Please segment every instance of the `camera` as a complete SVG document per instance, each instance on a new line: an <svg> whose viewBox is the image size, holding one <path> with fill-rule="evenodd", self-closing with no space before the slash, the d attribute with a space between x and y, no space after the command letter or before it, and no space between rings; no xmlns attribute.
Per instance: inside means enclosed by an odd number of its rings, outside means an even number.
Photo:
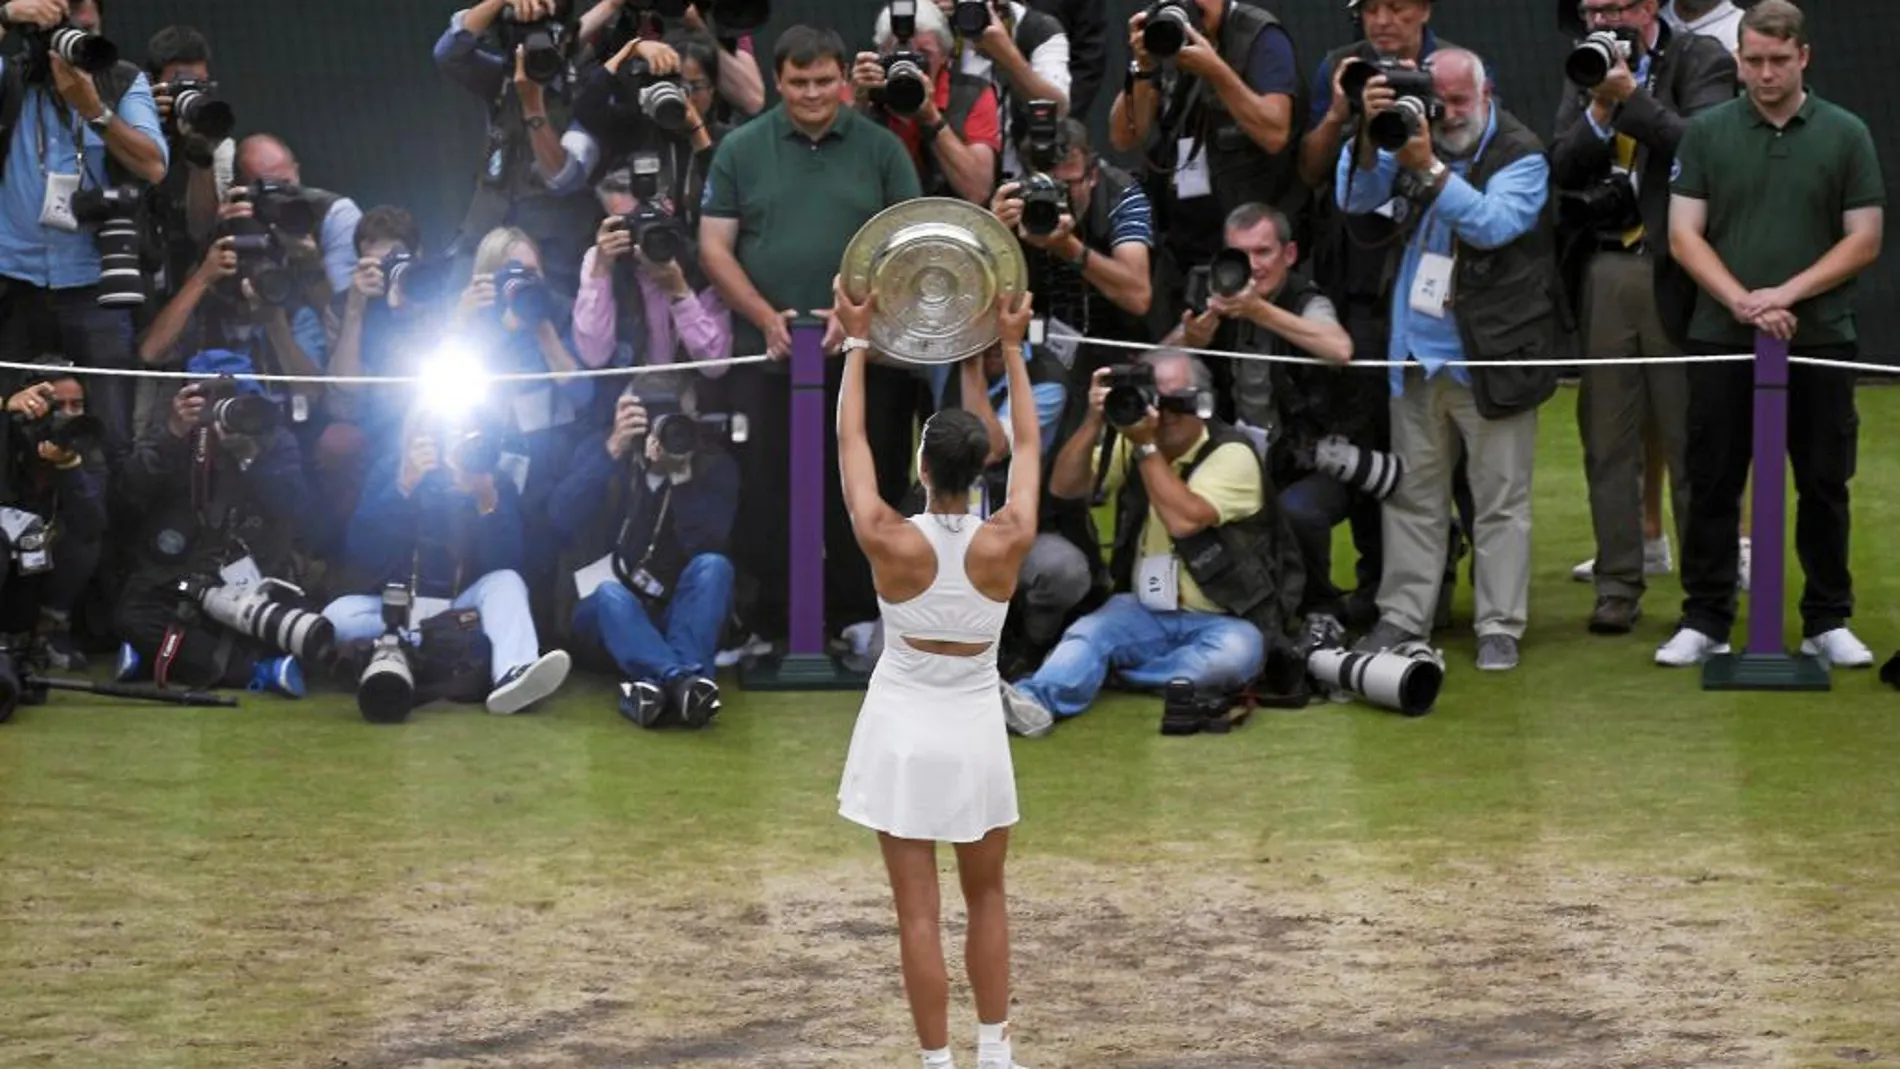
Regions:
<svg viewBox="0 0 1900 1069"><path fill-rule="evenodd" d="M614 222L617 228L630 231L638 248L647 261L656 264L676 262L684 258L689 250L689 240L685 228L669 213L650 201L641 203L634 213L620 217Z"/></svg>
<svg viewBox="0 0 1900 1069"><path fill-rule="evenodd" d="M384 301L400 291L405 304L424 304L433 302L447 295L452 285L454 262L446 258L429 260L407 252L395 251L386 255L380 264L385 278Z"/></svg>
<svg viewBox="0 0 1900 1069"><path fill-rule="evenodd" d="M951 16L951 25L960 36L973 38L980 35L989 25L992 20L992 12L988 0L956 0Z"/></svg>
<svg viewBox="0 0 1900 1069"><path fill-rule="evenodd" d="M180 80L153 88L172 96L172 109L170 123L176 135L203 137L214 144L229 137L235 127L235 113L231 106L217 97L217 83L195 79Z"/></svg>
<svg viewBox="0 0 1900 1069"><path fill-rule="evenodd" d="M1633 57L1638 38L1635 31L1627 27L1616 28L1591 33L1580 42L1567 57L1565 63L1565 74L1575 84L1586 89L1594 88L1602 83L1618 62L1629 63Z"/></svg>
<svg viewBox="0 0 1900 1069"><path fill-rule="evenodd" d="M1128 427L1140 423L1150 408L1157 407L1160 399L1153 368L1148 364L1136 363L1111 366L1106 382L1108 392L1104 401L1104 415L1110 424L1117 427Z"/></svg>
<svg viewBox="0 0 1900 1069"><path fill-rule="evenodd" d="M1016 197L1022 204L1021 228L1025 234L1041 237L1051 235L1059 228L1062 216L1070 210L1067 185L1041 172L1032 172L1024 177Z"/></svg>
<svg viewBox="0 0 1900 1069"><path fill-rule="evenodd" d="M78 414L56 411L32 420L19 413L12 414L13 425L25 439L29 449L36 450L40 444L49 444L71 453L83 453L94 447L103 437L104 427L99 418L86 414Z"/></svg>
<svg viewBox="0 0 1900 1069"><path fill-rule="evenodd" d="M649 432L662 453L677 460L686 460L701 452L721 447L727 442L744 443L748 437L747 424L743 416L705 413L688 414L679 410L677 401L667 398L649 398L642 401L651 419Z"/></svg>
<svg viewBox="0 0 1900 1069"><path fill-rule="evenodd" d="M620 70L621 92L619 96L624 111L629 104L643 117L668 134L682 134L689 126L689 106L688 97L678 74L656 75L645 61L636 58L628 61Z"/></svg>
<svg viewBox="0 0 1900 1069"><path fill-rule="evenodd" d="M1393 493L1404 474L1404 463L1398 455L1355 446L1342 436L1332 435L1323 438L1313 446L1310 455L1300 457L1315 471L1330 476L1342 484L1358 489L1382 501Z"/></svg>
<svg viewBox="0 0 1900 1069"><path fill-rule="evenodd" d="M229 234L232 249L238 256L236 280L249 281L259 300L276 308L291 304L296 295L297 273L290 267L287 252L273 234L266 232Z"/></svg>
<svg viewBox="0 0 1900 1069"><path fill-rule="evenodd" d="M1167 59L1176 56L1186 44L1189 32L1199 28L1200 19L1198 7L1190 0L1154 0L1146 10L1146 20L1141 31L1143 48L1158 59Z"/></svg>
<svg viewBox="0 0 1900 1069"><path fill-rule="evenodd" d="M16 508L0 506L0 554L10 561L13 569L22 576L38 575L50 571L53 566L51 554L51 533L45 519L37 514Z"/></svg>
<svg viewBox="0 0 1900 1069"><path fill-rule="evenodd" d="M104 73L114 67L120 59L119 49L105 37L91 33L69 23L65 23L47 32L47 51L60 57L73 67L88 74Z"/></svg>
<svg viewBox="0 0 1900 1069"><path fill-rule="evenodd" d="M269 435L278 427L278 404L264 395L239 391L236 380L227 375L198 383L199 392L206 400L200 426L216 427L223 437L238 436L261 438Z"/></svg>
<svg viewBox="0 0 1900 1069"><path fill-rule="evenodd" d="M1187 305L1197 317L1206 314L1212 293L1211 278L1211 269L1209 265L1196 265L1189 269L1185 283L1184 298Z"/></svg>
<svg viewBox="0 0 1900 1069"><path fill-rule="evenodd" d="M1641 216L1638 195L1629 172L1619 167L1595 184L1581 191L1558 191L1556 205L1559 223L1566 228L1589 228L1602 232L1619 233L1640 224Z"/></svg>
<svg viewBox="0 0 1900 1069"><path fill-rule="evenodd" d="M397 582L384 586L381 601L381 612L385 631L374 640L368 661L358 680L357 703L364 720L374 723L398 723L406 720L414 705L415 678L405 634L414 598L408 587Z"/></svg>
<svg viewBox="0 0 1900 1069"><path fill-rule="evenodd" d="M495 438L478 429L450 428L439 439L446 443L446 454L452 467L468 475L491 475L498 469L500 457L500 444Z"/></svg>
<svg viewBox="0 0 1900 1069"><path fill-rule="evenodd" d="M1435 96L1405 95L1398 98L1391 109L1372 116L1367 125L1368 134L1376 147L1396 152L1442 114L1442 106Z"/></svg>
<svg viewBox="0 0 1900 1069"><path fill-rule="evenodd" d="M1433 97L1435 93L1433 77L1429 71L1406 67L1394 60L1372 60L1356 57L1347 62L1341 76L1341 87L1355 113L1362 111L1365 88L1373 77L1383 75L1389 88L1398 96Z"/></svg>
<svg viewBox="0 0 1900 1069"><path fill-rule="evenodd" d="M915 33L916 0L893 0L890 6L891 32L897 43L894 50L879 58L886 81L877 98L885 109L894 114L907 117L914 115L923 107L930 93L931 83L927 76L928 60L921 54L911 49L911 42Z"/></svg>
<svg viewBox="0 0 1900 1069"><path fill-rule="evenodd" d="M517 320L526 325L537 324L550 318L553 310L552 298L540 273L516 260L510 260L495 274L496 308L514 315Z"/></svg>
<svg viewBox="0 0 1900 1069"><path fill-rule="evenodd" d="M79 222L95 226L95 239L102 265L97 302L102 308L141 306L146 302L145 282L139 254L140 232L137 216L142 198L139 191L131 185L98 189L82 189L73 195L71 205L74 217Z"/></svg>
<svg viewBox="0 0 1900 1069"><path fill-rule="evenodd" d="M269 577L254 585L233 586L201 577L189 577L179 581L176 588L183 599L199 606L205 615L218 624L307 663L324 662L334 649L334 626L320 614L300 609L276 599L279 592L302 598L303 590L291 584Z"/></svg>
<svg viewBox="0 0 1900 1069"><path fill-rule="evenodd" d="M1248 254L1239 250L1229 248L1219 251L1208 264L1209 287L1213 295L1228 298L1237 296L1245 291L1252 283L1252 265Z"/></svg>
<svg viewBox="0 0 1900 1069"><path fill-rule="evenodd" d="M245 194L234 199L243 200L248 199L253 205L253 216L259 222L295 237L313 236L320 222L316 214L314 205L304 196L300 187L294 183L260 179Z"/></svg>
<svg viewBox="0 0 1900 1069"><path fill-rule="evenodd" d="M1233 694L1199 688L1189 679L1173 679L1165 687L1163 714L1160 730L1162 735L1181 736L1203 733L1228 734L1236 723L1245 719L1244 715L1235 718L1230 711L1236 706Z"/></svg>
<svg viewBox="0 0 1900 1069"><path fill-rule="evenodd" d="M567 32L564 22L556 16L532 22L517 22L517 10L513 4L503 6L499 29L503 54L510 59L510 67L517 48L524 52L523 70L527 77L538 84L545 85L557 78L566 68L564 48Z"/></svg>

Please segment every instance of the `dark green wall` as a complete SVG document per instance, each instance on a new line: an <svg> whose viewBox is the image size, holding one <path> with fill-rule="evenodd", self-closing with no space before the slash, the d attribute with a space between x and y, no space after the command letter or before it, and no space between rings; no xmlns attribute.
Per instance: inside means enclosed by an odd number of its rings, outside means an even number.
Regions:
<svg viewBox="0 0 1900 1069"><path fill-rule="evenodd" d="M212 37L218 77L239 109L242 132L273 131L287 140L303 159L306 181L349 194L366 206L388 201L406 205L420 218L431 241L451 236L466 202L482 147L480 104L436 75L428 51L459 3L413 0L113 0L106 27L129 56L143 57L144 42L158 27L175 22L197 25ZM1443 34L1481 53L1491 64L1505 104L1542 131L1554 113L1566 38L1555 29L1554 5L1543 0L1440 0L1435 24ZM1888 176L1900 175L1900 110L1892 90L1893 0L1838 0L1816 5L1814 87L1860 114L1874 130ZM1890 253L1861 291L1864 350L1900 363L1900 253ZM1305 68L1350 33L1343 0L1282 0L1268 5L1289 25ZM878 0L777 0L774 22L759 43L767 55L775 29L801 21L835 26L854 45L867 40ZM1122 22L1139 6L1132 0L1107 0L1112 19ZM1114 34L1110 71L1119 72L1127 61L1122 34ZM1098 131L1120 75L1116 72L1103 92L1094 121Z"/></svg>

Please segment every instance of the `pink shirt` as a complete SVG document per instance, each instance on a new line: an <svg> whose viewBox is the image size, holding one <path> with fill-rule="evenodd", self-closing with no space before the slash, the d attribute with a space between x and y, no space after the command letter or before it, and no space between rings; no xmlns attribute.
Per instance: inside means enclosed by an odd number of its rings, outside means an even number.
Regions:
<svg viewBox="0 0 1900 1069"><path fill-rule="evenodd" d="M731 356L732 340L731 314L713 287L677 301L670 300L662 289L644 275L637 273L645 309L648 334L644 365L672 364L682 346L688 361L721 360ZM573 337L580 362L591 368L607 367L617 347L617 316L611 276L598 278L594 272L597 250L589 249L583 261L581 284L573 310ZM699 369L707 377L720 377L727 369L723 366Z"/></svg>

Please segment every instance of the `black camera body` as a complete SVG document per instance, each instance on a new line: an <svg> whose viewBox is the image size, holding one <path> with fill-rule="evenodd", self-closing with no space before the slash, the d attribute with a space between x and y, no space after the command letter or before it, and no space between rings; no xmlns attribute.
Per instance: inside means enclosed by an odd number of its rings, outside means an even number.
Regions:
<svg viewBox="0 0 1900 1069"><path fill-rule="evenodd" d="M1375 145L1388 151L1396 151L1443 112L1430 71L1401 66L1397 61L1354 58L1348 62L1341 76L1341 87L1355 113L1364 113L1364 92L1372 78L1382 75L1397 98L1392 109L1373 116L1366 122L1367 133Z"/></svg>
<svg viewBox="0 0 1900 1069"><path fill-rule="evenodd" d="M280 414L277 402L261 394L241 392L235 379L229 376L220 376L199 382L199 393L206 401L199 424L204 427L214 427L224 436L240 436L258 439L269 437L277 428Z"/></svg>
<svg viewBox="0 0 1900 1069"><path fill-rule="evenodd" d="M951 15L951 24L958 34L967 38L974 38L982 34L992 21L993 15L989 0L956 0Z"/></svg>
<svg viewBox="0 0 1900 1069"><path fill-rule="evenodd" d="M633 213L615 218L612 226L632 232L635 244L647 261L656 264L672 263L684 260L690 252L690 237L685 227L671 214L652 201L643 201Z"/></svg>
<svg viewBox="0 0 1900 1069"><path fill-rule="evenodd" d="M1070 147L1060 116L1059 107L1055 101L1043 99L1027 101L1024 141L1026 160L1029 167L1038 171L1053 171L1067 159Z"/></svg>
<svg viewBox="0 0 1900 1069"><path fill-rule="evenodd" d="M259 300L274 307L286 307L295 301L297 289L297 274L290 264L288 252L274 234L267 230L228 234L232 249L237 255L238 263L235 281L249 281Z"/></svg>
<svg viewBox="0 0 1900 1069"><path fill-rule="evenodd" d="M1201 32L1202 18L1198 5L1191 0L1154 0L1145 10L1146 19L1141 32L1144 49L1157 59L1172 59L1186 45L1190 31Z"/></svg>
<svg viewBox="0 0 1900 1069"><path fill-rule="evenodd" d="M174 135L182 137L199 136L214 144L227 139L235 128L236 120L234 109L217 96L218 84L214 81L194 79L181 79L155 88L167 92L172 98L171 116L168 123Z"/></svg>
<svg viewBox="0 0 1900 1069"><path fill-rule="evenodd" d="M1559 224L1565 228L1590 229L1601 234L1620 234L1642 223L1639 196L1629 172L1621 168L1613 168L1611 172L1597 182L1580 191L1558 191L1556 205Z"/></svg>
<svg viewBox="0 0 1900 1069"><path fill-rule="evenodd" d="M71 453L82 454L94 448L103 438L104 426L98 418L89 414L54 411L34 419L17 412L12 415L13 426L30 450L36 450L41 444L49 444Z"/></svg>
<svg viewBox="0 0 1900 1069"><path fill-rule="evenodd" d="M1565 60L1565 74L1570 81L1585 89L1591 89L1601 84L1619 61L1628 65L1633 60L1639 38L1635 29L1619 26L1591 33L1578 43Z"/></svg>
<svg viewBox="0 0 1900 1069"><path fill-rule="evenodd" d="M553 311L552 297L541 274L516 260L509 260L494 276L497 315L503 312L511 313L524 324L537 324L550 318Z"/></svg>
<svg viewBox="0 0 1900 1069"><path fill-rule="evenodd" d="M687 93L679 74L656 74L644 60L632 58L622 66L617 76L616 98L622 118L631 123L649 122L668 135L683 136L688 132L690 111Z"/></svg>
<svg viewBox="0 0 1900 1069"><path fill-rule="evenodd" d="M893 0L890 6L890 26L896 47L879 57L886 84L875 94L874 100L888 112L903 117L913 116L922 109L933 87L927 73L929 66L927 58L912 48L916 27L915 13L917 0Z"/></svg>
<svg viewBox="0 0 1900 1069"><path fill-rule="evenodd" d="M1245 721L1245 711L1238 717L1232 713L1237 704L1233 693L1197 687L1188 679L1170 680L1164 692L1164 705L1160 731L1162 735L1181 736L1204 733L1215 734L1228 734L1236 724Z"/></svg>
<svg viewBox="0 0 1900 1069"><path fill-rule="evenodd" d="M677 399L660 397L641 399L649 415L649 433L662 453L677 460L688 460L699 454L724 447L727 443L744 443L748 437L745 416L705 413L686 413L680 410Z"/></svg>
<svg viewBox="0 0 1900 1069"><path fill-rule="evenodd" d="M253 206L253 219L295 237L313 237L321 221L316 214L315 207L298 184L265 179L255 182L246 193L235 196L234 200L248 200Z"/></svg>
<svg viewBox="0 0 1900 1069"><path fill-rule="evenodd" d="M1042 237L1055 233L1060 226L1062 216L1071 211L1067 185L1039 171L1026 174L1022 180L1016 198L1022 202L1021 228L1025 234Z"/></svg>
<svg viewBox="0 0 1900 1069"><path fill-rule="evenodd" d="M454 261L446 258L426 259L409 252L393 251L382 258L381 267L385 280L384 301L400 291L404 304L429 304L449 294L453 280Z"/></svg>
<svg viewBox="0 0 1900 1069"><path fill-rule="evenodd" d="M1108 392L1104 401L1104 416L1113 427L1128 427L1140 423L1150 408L1158 407L1160 399L1153 367L1143 362L1110 366L1105 382Z"/></svg>
<svg viewBox="0 0 1900 1069"><path fill-rule="evenodd" d="M544 87L566 71L570 32L566 21L558 16L527 22L517 21L517 10L513 4L503 6L501 17L497 24L502 50L512 68L512 59L518 48L524 52L523 70L527 77Z"/></svg>

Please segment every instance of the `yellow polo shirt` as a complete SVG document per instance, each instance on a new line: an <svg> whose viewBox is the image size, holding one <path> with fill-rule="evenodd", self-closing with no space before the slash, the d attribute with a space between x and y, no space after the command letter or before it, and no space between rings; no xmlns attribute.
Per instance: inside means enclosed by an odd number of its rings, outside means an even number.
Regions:
<svg viewBox="0 0 1900 1069"><path fill-rule="evenodd" d="M1248 444L1236 442L1217 447L1187 479L1189 489L1216 509L1219 526L1252 516L1264 507L1264 489L1260 464L1254 450ZM1155 554L1173 554L1173 544L1165 525L1151 503L1139 539L1137 570L1141 559ZM1133 473L1128 440L1118 436L1104 485L1110 501L1114 499L1127 477L1140 477ZM1180 609L1214 613L1225 611L1205 596L1186 569L1176 560ZM1172 464L1177 474L1185 469L1206 443L1206 432ZM1101 454L1094 452L1098 467Z"/></svg>

